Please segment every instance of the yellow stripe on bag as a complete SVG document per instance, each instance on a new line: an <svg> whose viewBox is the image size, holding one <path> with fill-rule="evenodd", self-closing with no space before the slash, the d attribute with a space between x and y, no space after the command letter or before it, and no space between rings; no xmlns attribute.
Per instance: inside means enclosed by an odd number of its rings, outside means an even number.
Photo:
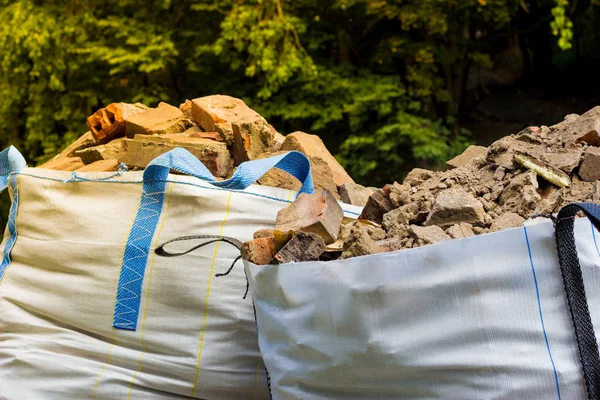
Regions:
<svg viewBox="0 0 600 400"><path fill-rule="evenodd" d="M103 364L103 365L97 376L93 392L93 399L96 400L97 398L97 392L101 378L107 366L112 364L112 352L115 346L119 346L119 342L115 334L115 329L113 326L111 329L111 336L114 344L111 345L108 351L107 358L107 362ZM136 216L139 208L139 201L138 205L135 210L125 237L123 247L123 253L121 257L121 261L124 257L124 255L128 238ZM120 269L117 278L117 283L116 287L118 287L118 283L120 278Z"/></svg>
<svg viewBox="0 0 600 400"><path fill-rule="evenodd" d="M143 351L140 355L138 362L139 369L134 373L130 382L128 393L128 400L130 400L134 382L139 372L142 372L143 368L142 359L147 352L147 348L144 341L145 331L145 326L151 290L152 275L156 253L154 251L153 253L149 271L145 305L141 328L141 338L140 338ZM173 176L173 181L174 180L167 194L165 210L164 209L162 221L157 232L154 248L158 247L160 235L166 219L167 212L169 208L171 197L171 195L177 176Z"/></svg>
<svg viewBox="0 0 600 400"><path fill-rule="evenodd" d="M200 367L202 355L204 335L207 319L209 304L209 299L213 275L219 248L220 240L216 244L214 253L211 265L205 301L205 305L202 325L201 328L199 348L196 365L194 384L191 393L191 397L194 397L198 384ZM228 198L225 213L225 215L220 228L219 235L222 236L224 228L228 215L230 207L231 199L233 192L230 192Z"/></svg>

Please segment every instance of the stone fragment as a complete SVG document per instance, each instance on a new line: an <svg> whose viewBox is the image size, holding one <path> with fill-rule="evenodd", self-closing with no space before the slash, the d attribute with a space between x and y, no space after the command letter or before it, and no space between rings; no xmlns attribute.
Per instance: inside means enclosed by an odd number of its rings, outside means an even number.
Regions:
<svg viewBox="0 0 600 400"><path fill-rule="evenodd" d="M274 237L275 233L274 229L261 229L257 231L256 231L253 236L253 239L258 239L263 238Z"/></svg>
<svg viewBox="0 0 600 400"><path fill-rule="evenodd" d="M450 237L450 238L455 239L466 238L474 236L473 227L470 223L461 223L460 224L456 224L447 229L446 232Z"/></svg>
<svg viewBox="0 0 600 400"><path fill-rule="evenodd" d="M451 169L460 167L469 164L474 159L478 157L483 157L484 159L487 155L488 149L482 146L471 145L461 154L446 162L447 166Z"/></svg>
<svg viewBox="0 0 600 400"><path fill-rule="evenodd" d="M138 135L132 139L125 139L126 152L120 157L120 161L124 163L129 167L145 168L150 161L162 154L177 148L183 148L187 150L204 164L215 177L227 177L230 173L232 166L231 156L227 148L225 143L215 141L207 139L182 136L172 135L167 138L160 136Z"/></svg>
<svg viewBox="0 0 600 400"><path fill-rule="evenodd" d="M381 252L380 248L370 236L368 230L364 225L358 223L353 225L350 233L344 242L342 254L340 258L343 259L365 255L374 254Z"/></svg>
<svg viewBox="0 0 600 400"><path fill-rule="evenodd" d="M366 228L371 238L376 241L385 239L387 235L385 230L381 228L372 226L366 226Z"/></svg>
<svg viewBox="0 0 600 400"><path fill-rule="evenodd" d="M596 181L594 184L592 199L594 202L599 203L600 203L600 181Z"/></svg>
<svg viewBox="0 0 600 400"><path fill-rule="evenodd" d="M582 162L579 171L579 176L585 181L589 182L593 182L600 179L600 148L589 147L585 150Z"/></svg>
<svg viewBox="0 0 600 400"><path fill-rule="evenodd" d="M493 179L497 181L502 181L504 178L506 170L504 167L500 166L495 170L495 171L493 175Z"/></svg>
<svg viewBox="0 0 600 400"><path fill-rule="evenodd" d="M304 193L299 195L295 201L289 206L279 211L277 215L275 230L283 232L296 232L300 231L316 233L323 238L326 245L332 243L337 239L340 232L341 224L343 217L343 212L336 200L327 190L310 195Z"/></svg>
<svg viewBox="0 0 600 400"><path fill-rule="evenodd" d="M257 238L243 243L241 250L242 258L257 265L267 265L275 256L277 252L275 241L273 237L263 237L261 238Z"/></svg>
<svg viewBox="0 0 600 400"><path fill-rule="evenodd" d="M114 139L125 136L126 132L126 121L134 115L148 110L148 107L139 103L134 104L122 103L112 103L106 107L98 110L94 114L87 118L87 124L97 144L104 144Z"/></svg>
<svg viewBox="0 0 600 400"><path fill-rule="evenodd" d="M533 213L534 214L551 214L557 212L562 202L563 198L563 191L567 189L560 189L552 186L546 188L542 190L538 188L538 192L542 199L537 205Z"/></svg>
<svg viewBox="0 0 600 400"><path fill-rule="evenodd" d="M439 226L425 226L425 227L414 225L410 225L409 229L411 235L415 241L418 246L422 246L432 244L451 239Z"/></svg>
<svg viewBox="0 0 600 400"><path fill-rule="evenodd" d="M287 263L294 262L315 261L325 252L326 246L324 241L321 236L311 232L298 232L275 256L273 261L277 263Z"/></svg>
<svg viewBox="0 0 600 400"><path fill-rule="evenodd" d="M410 171L404 179L403 183L414 187L420 185L424 182L434 177L435 173L431 171L419 168L415 168Z"/></svg>
<svg viewBox="0 0 600 400"><path fill-rule="evenodd" d="M339 194L341 199L344 203L358 206L363 207L365 206L369 198L372 193L371 190L361 185L354 183L345 183L339 187Z"/></svg>
<svg viewBox="0 0 600 400"><path fill-rule="evenodd" d="M526 218L534 211L537 205L541 200L541 196L537 193L538 185L535 172L531 171L527 171L517 175L510 182L502 192L499 198L499 203L505 212L514 212Z"/></svg>
<svg viewBox="0 0 600 400"><path fill-rule="evenodd" d="M390 187L390 193L389 197L392 203L395 207L399 207L410 202L411 190L410 185L406 184L399 184L398 182L394 182Z"/></svg>
<svg viewBox="0 0 600 400"><path fill-rule="evenodd" d="M459 188L453 188L442 191L438 195L432 209L425 223L426 226L435 225L446 227L463 222L470 223L476 225L480 225L485 223L485 212L482 204L470 194Z"/></svg>
<svg viewBox="0 0 600 400"><path fill-rule="evenodd" d="M395 208L390 199L389 200L390 192L390 185L385 185L384 188L378 190L370 196L359 218L368 220L380 224L383 222L383 215L391 211Z"/></svg>
<svg viewBox="0 0 600 400"><path fill-rule="evenodd" d="M376 244L379 248L381 252L391 252L395 251L400 250L404 247L405 247L400 238L395 237L393 238L389 238L375 241Z"/></svg>
<svg viewBox="0 0 600 400"><path fill-rule="evenodd" d="M511 228L521 227L526 220L518 214L513 212L509 212L499 216L491 225L490 232L495 232Z"/></svg>
<svg viewBox="0 0 600 400"><path fill-rule="evenodd" d="M89 164L77 169L77 172L111 172L118 171L119 161L115 159L109 159L107 160L102 160Z"/></svg>
<svg viewBox="0 0 600 400"><path fill-rule="evenodd" d="M541 160L556 168L561 170L568 174L570 174L574 169L578 167L581 161L581 157L582 155L581 151L573 150L562 149L552 153L548 153L541 156Z"/></svg>
<svg viewBox="0 0 600 400"><path fill-rule="evenodd" d="M567 147L583 143L594 146L600 146L600 114L598 111L599 107L595 107L579 117L575 115L568 115L563 122L551 127L551 132L563 142L564 142Z"/></svg>
<svg viewBox="0 0 600 400"><path fill-rule="evenodd" d="M493 143L488 150L487 161L496 165L501 166L507 170L514 170L518 165L514 159L514 153L518 151L525 153L532 156L537 157L544 153L545 149L544 145L528 143L518 140L513 136L506 136Z"/></svg>
<svg viewBox="0 0 600 400"><path fill-rule="evenodd" d="M91 132L89 130L60 153L50 160L55 160L59 158L68 157L76 157L75 152L81 150L91 147L96 145L96 142Z"/></svg>
<svg viewBox="0 0 600 400"><path fill-rule="evenodd" d="M382 225L386 232L388 232L388 237L395 236L403 236L407 234L407 226L410 222L410 214L407 213L405 209L401 207L393 210L387 213L383 216L383 220Z"/></svg>
<svg viewBox="0 0 600 400"><path fill-rule="evenodd" d="M75 151L75 155L81 159L85 165L90 164L98 161L115 159L114 160L121 161L127 150L125 146L125 139L116 139L106 144Z"/></svg>
<svg viewBox="0 0 600 400"><path fill-rule="evenodd" d="M331 178L333 173L330 167L323 159L319 158L314 158L310 160L310 161L315 191L327 190L338 200L340 199L338 191L338 187L335 182Z"/></svg>
<svg viewBox="0 0 600 400"><path fill-rule="evenodd" d="M182 133L193 126L192 121L186 118L180 109L163 102L160 102L157 108L152 108L130 116L126 118L126 133L128 138L132 138L138 135L156 135Z"/></svg>
<svg viewBox="0 0 600 400"><path fill-rule="evenodd" d="M281 149L288 151L296 150L306 155L312 162L315 159L319 159L329 166L332 173L330 177L337 186L341 186L345 183L354 183L354 180L350 177L339 163L326 148L322 140L316 135L312 135L302 132L295 132L286 136Z"/></svg>
<svg viewBox="0 0 600 400"><path fill-rule="evenodd" d="M260 178L256 181L261 185L280 188L297 191L301 189L302 185L300 181L296 178L290 174L280 169L276 168L273 168ZM279 155L285 152L276 152L274 153L265 153L257 157L257 159L267 158ZM315 188L318 190L322 190L322 188Z"/></svg>
<svg viewBox="0 0 600 400"><path fill-rule="evenodd" d="M41 168L54 170L69 171L75 171L84 166L84 164L81 159L82 158L76 157L62 157L50 161L38 167Z"/></svg>

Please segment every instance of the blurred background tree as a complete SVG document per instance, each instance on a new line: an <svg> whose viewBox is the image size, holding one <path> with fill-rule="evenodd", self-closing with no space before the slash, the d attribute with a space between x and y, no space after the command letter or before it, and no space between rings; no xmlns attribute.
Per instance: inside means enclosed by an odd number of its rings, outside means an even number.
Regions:
<svg viewBox="0 0 600 400"><path fill-rule="evenodd" d="M142 102L154 107L161 100L177 105L187 99L218 93L240 97L265 116L282 134L300 130L320 135L356 180L373 186L399 179L415 165L435 168L473 142L486 145L500 136L514 133L529 124L556 124L566 113L581 112L598 103L596 69L599 56L597 0L105 0L0 0L0 145L13 144L23 151L31 164L43 162L85 131L85 118L95 110L113 101Z"/></svg>

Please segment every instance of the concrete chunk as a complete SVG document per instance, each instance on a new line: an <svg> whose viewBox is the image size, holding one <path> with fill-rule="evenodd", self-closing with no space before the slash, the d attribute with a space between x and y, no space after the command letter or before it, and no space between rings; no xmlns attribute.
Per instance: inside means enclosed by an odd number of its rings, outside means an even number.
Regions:
<svg viewBox="0 0 600 400"><path fill-rule="evenodd" d="M371 237L367 228L359 223L357 223L352 226L350 233L344 242L342 254L340 258L343 259L365 255L374 254L381 252L381 249Z"/></svg>
<svg viewBox="0 0 600 400"><path fill-rule="evenodd" d="M438 194L432 209L425 223L426 226L435 225L446 227L463 222L482 226L485 222L485 212L482 204L470 194L459 188L452 188L443 191Z"/></svg>
<svg viewBox="0 0 600 400"><path fill-rule="evenodd" d="M511 228L521 227L526 220L518 214L513 212L509 212L499 216L492 224L490 228L490 232L495 232Z"/></svg>
<svg viewBox="0 0 600 400"><path fill-rule="evenodd" d="M430 244L434 244L446 240L450 240L450 237L438 226L427 226L423 227L415 225L410 225L409 229L411 235L414 239L416 245L421 246Z"/></svg>
<svg viewBox="0 0 600 400"><path fill-rule="evenodd" d="M474 159L478 157L486 158L488 150L487 147L471 145L461 154L446 162L447 166L451 169L460 167L469 164Z"/></svg>
<svg viewBox="0 0 600 400"><path fill-rule="evenodd" d="M468 223L463 222L452 226L446 230L446 234L447 234L453 239L467 238L475 235L472 225Z"/></svg>
<svg viewBox="0 0 600 400"><path fill-rule="evenodd" d="M600 179L600 148L590 147L585 151L579 172L579 176L585 181L589 182L593 182Z"/></svg>
<svg viewBox="0 0 600 400"><path fill-rule="evenodd" d="M345 183L339 187L339 194L341 199L344 203L358 206L363 207L365 206L372 192L371 190L361 185L354 183Z"/></svg>

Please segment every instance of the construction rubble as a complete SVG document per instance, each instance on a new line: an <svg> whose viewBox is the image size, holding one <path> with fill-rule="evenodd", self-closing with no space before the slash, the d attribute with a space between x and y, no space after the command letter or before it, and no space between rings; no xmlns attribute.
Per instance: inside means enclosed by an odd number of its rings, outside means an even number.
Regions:
<svg viewBox="0 0 600 400"><path fill-rule="evenodd" d="M569 114L562 122L554 126L529 127L518 133L500 139L488 147L470 146L460 155L447 162L447 171L433 171L417 168L409 172L402 183L394 182L379 189L357 185L331 154L318 136L296 131L283 137L261 116L239 99L222 95L214 95L186 101L178 107L161 102L155 109L141 104L113 103L87 117L89 131L40 168L86 172L117 171L122 163L130 170L140 170L159 155L179 147L187 150L201 161L217 179L226 179L232 176L237 166L246 161L265 158L295 149L310 159L315 187L315 194L302 194L288 207L280 211L274 229L260 230L242 248L242 258L259 265L320 260L331 260L406 249L518 227L532 217L556 213L563 205L576 201L600 201L600 105L582 115ZM282 170L274 169L259 179L258 184L299 191L302 183ZM359 219L345 218L338 201L364 207Z"/></svg>
<svg viewBox="0 0 600 400"><path fill-rule="evenodd" d="M97 111L87 119L89 131L40 168L84 172L99 172L116 171L122 163L131 171L144 169L148 163L158 156L178 147L186 149L203 163L217 179L222 180L232 176L237 166L245 161L266 158L285 152L295 150L305 154L310 160L315 188L319 190L328 190L335 199L366 203L371 192L357 185L330 153L318 136L296 131L284 137L261 116L239 99L222 95L213 95L186 101L178 107L162 102L154 109L141 104L113 103ZM259 179L258 184L298 191L302 184L293 176L281 170L273 169ZM337 190L344 185L355 185L342 190Z"/></svg>
<svg viewBox="0 0 600 400"><path fill-rule="evenodd" d="M287 208L280 211L274 229L261 234L243 245L242 256L247 260L259 265L293 262L342 259L371 254L415 248L447 240L458 239L519 227L528 219L557 213L563 205L577 201L600 201L600 105L582 115L569 114L563 122L553 126L529 127L518 133L500 139L487 148L479 146L471 146L460 155L447 162L448 171L433 171L416 168L407 175L402 183L394 182L374 191L353 183L338 184L338 191L322 186L312 195L302 194ZM340 206L334 197L338 193L343 201L365 206L358 220L344 217Z"/></svg>

